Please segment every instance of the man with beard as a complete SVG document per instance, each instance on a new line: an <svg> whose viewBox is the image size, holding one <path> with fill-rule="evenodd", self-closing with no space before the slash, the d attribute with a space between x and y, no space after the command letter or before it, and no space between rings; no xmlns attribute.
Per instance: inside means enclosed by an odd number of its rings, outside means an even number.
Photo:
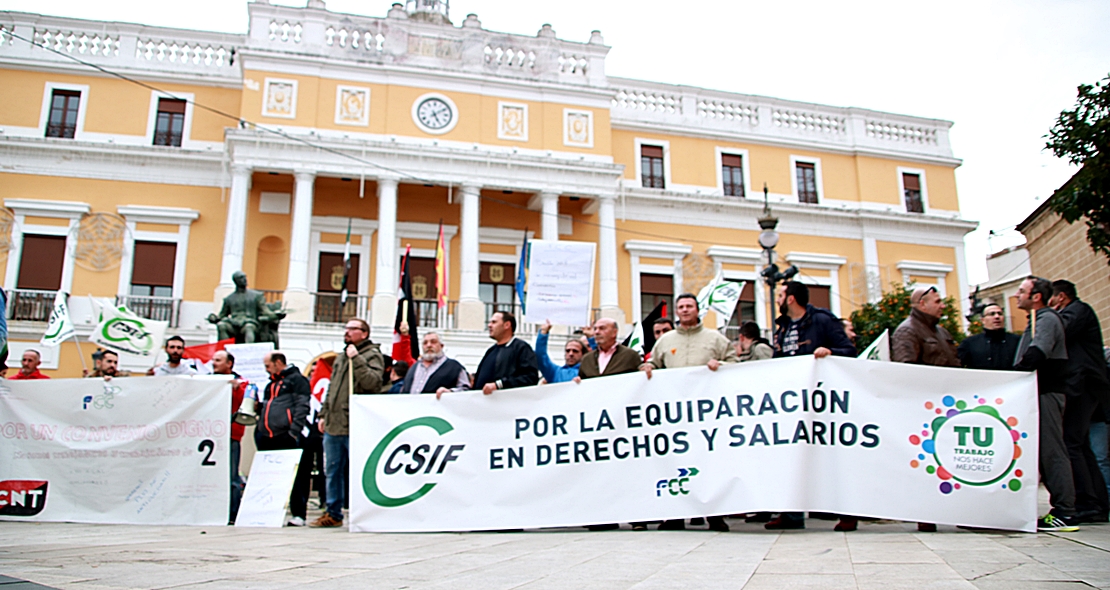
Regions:
<svg viewBox="0 0 1110 590"><path fill-rule="evenodd" d="M168 358L167 362L163 363L152 369L148 374L156 376L187 375L193 375L197 374L196 370L189 364L181 362L184 353L185 343L184 339L179 336L175 335L166 340L165 347L165 351Z"/></svg>
<svg viewBox="0 0 1110 590"><path fill-rule="evenodd" d="M380 391L384 366L383 358L378 345L369 339L370 326L361 318L352 318L346 322L343 339L346 348L335 359L329 389L319 413L318 429L324 433L324 441L327 505L325 514L311 523L312 527L340 527L343 523L343 508L346 501L349 448L349 396L353 394L372 394ZM348 384L353 382L353 392Z"/></svg>
<svg viewBox="0 0 1110 590"><path fill-rule="evenodd" d="M461 391L469 389L470 385L469 375L464 367L458 362L447 357L443 351L444 345L439 334L435 332L426 332L421 340L422 354L406 374L399 393L419 394L424 393L435 393L439 396L448 391Z"/></svg>
<svg viewBox="0 0 1110 590"><path fill-rule="evenodd" d="M957 354L962 365L967 368L993 370L1012 370L1014 359L1020 340L1020 336L1008 332L1004 329L1005 317L1002 307L994 303L986 305L981 315L984 332L967 338L957 347Z"/></svg>
<svg viewBox="0 0 1110 590"><path fill-rule="evenodd" d="M105 349L93 354L94 364L94 370L85 376L93 378L102 378L109 380L114 377L121 376L128 376L128 373L121 373L118 368L119 364L119 357L117 353L111 350Z"/></svg>

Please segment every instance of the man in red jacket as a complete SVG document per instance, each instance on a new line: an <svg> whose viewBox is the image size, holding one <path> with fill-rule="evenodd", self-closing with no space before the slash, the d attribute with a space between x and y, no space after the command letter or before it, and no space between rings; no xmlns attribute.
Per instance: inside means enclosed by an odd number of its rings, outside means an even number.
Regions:
<svg viewBox="0 0 1110 590"><path fill-rule="evenodd" d="M14 380L26 380L49 379L49 377L41 373L38 368L41 363L41 357L39 352L33 349L28 349L23 353L21 361L21 369L14 375L8 378Z"/></svg>

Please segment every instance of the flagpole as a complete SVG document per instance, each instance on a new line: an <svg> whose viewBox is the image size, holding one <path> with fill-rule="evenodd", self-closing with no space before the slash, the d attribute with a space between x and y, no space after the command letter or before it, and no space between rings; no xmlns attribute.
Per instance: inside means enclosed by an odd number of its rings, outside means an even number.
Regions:
<svg viewBox="0 0 1110 590"><path fill-rule="evenodd" d="M78 351L83 370L83 373L87 373L88 369L84 358L82 349L80 345L77 335L75 330L72 337L74 341Z"/></svg>

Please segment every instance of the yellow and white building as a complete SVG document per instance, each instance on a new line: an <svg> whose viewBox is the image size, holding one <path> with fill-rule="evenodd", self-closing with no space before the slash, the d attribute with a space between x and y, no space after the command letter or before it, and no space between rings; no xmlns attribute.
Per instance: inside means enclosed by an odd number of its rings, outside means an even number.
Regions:
<svg viewBox="0 0 1110 590"><path fill-rule="evenodd" d="M91 297L168 319L191 344L215 339L206 317L231 289L231 273L242 269L254 287L288 307L281 346L299 363L338 345L344 315L369 318L377 341L389 342L395 310L399 258L411 244L417 297L436 298L432 255L440 222L447 236L449 306L441 311L422 303L419 322L446 334L450 353L472 366L489 342L483 332L486 316L497 306L514 304L512 289L523 237L596 242L595 313L630 322L658 300L700 287L717 271L748 282L740 314L769 328L771 307L756 274L767 263L757 243L765 183L779 226L778 258L801 268L800 279L816 286L814 300L845 316L892 281L928 283L961 300L967 289L962 237L975 226L960 216L947 121L607 76L605 40L596 31L586 43L563 40L547 25L531 36L488 31L474 14L450 23L446 0L411 0L376 18L329 12L322 0L310 0L303 9L250 2L248 34L236 35L0 11L0 198L7 210L6 252L1 257L15 355L38 342L55 291L70 292L73 317L83 335L93 327ZM349 223L356 262L349 309L339 310L335 276ZM43 353L48 375L73 376L81 371L77 349L67 344Z"/></svg>

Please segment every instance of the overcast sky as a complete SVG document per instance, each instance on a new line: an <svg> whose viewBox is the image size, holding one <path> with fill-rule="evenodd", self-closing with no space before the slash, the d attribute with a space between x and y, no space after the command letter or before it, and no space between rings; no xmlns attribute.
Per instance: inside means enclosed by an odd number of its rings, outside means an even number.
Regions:
<svg viewBox="0 0 1110 590"><path fill-rule="evenodd" d="M523 0L451 0L451 19L458 25L468 13L476 13L486 29L530 35L549 22L560 38L585 42L596 28L612 48L605 67L608 75L682 84L840 106L852 106L953 121L951 140L955 155L964 161L956 174L963 216L981 224L966 240L970 283L986 281L985 256L991 251L1024 241L1013 229L1075 171L1043 150L1044 138L1060 111L1074 105L1077 85L1103 79L1110 70L1110 2L1103 0L974 0L933 0L927 3L807 0L701 2L565 0L546 2ZM242 33L248 28L245 0L192 0L188 3L128 0L0 0L0 10L23 10L55 15ZM328 10L381 17L388 11L390 0L327 0ZM1002 235L988 240L987 232L993 229ZM304 5L295 0L277 4Z"/></svg>

